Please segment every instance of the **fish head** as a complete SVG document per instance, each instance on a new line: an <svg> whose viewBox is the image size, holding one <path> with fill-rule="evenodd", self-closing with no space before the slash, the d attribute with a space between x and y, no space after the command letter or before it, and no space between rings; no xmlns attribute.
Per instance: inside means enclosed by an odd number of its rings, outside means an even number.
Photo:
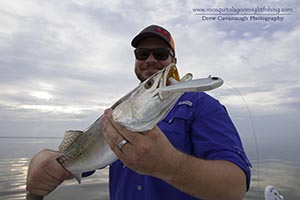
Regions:
<svg viewBox="0 0 300 200"><path fill-rule="evenodd" d="M178 92L174 92L174 93L163 90L161 89L177 83L180 81L178 71L175 64L172 63L163 69L157 72L143 82L136 88L131 92L127 99L124 100L113 109L113 114L112 114L114 121L124 126L129 130L134 131L144 131L152 129L167 113L181 95L182 93ZM189 75L189 78L182 79L181 81L187 81L191 79L191 75Z"/></svg>

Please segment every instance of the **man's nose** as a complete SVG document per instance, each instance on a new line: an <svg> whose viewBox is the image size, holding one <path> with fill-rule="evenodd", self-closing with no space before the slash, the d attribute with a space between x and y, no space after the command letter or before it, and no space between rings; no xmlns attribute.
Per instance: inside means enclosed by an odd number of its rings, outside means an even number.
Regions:
<svg viewBox="0 0 300 200"><path fill-rule="evenodd" d="M146 58L145 62L158 62L158 60L156 60L152 53L153 52L151 52L147 59Z"/></svg>

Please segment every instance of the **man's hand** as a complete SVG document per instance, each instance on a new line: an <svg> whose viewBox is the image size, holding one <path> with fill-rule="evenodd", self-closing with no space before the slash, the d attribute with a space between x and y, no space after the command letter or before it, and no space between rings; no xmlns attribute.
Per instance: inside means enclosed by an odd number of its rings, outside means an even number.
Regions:
<svg viewBox="0 0 300 200"><path fill-rule="evenodd" d="M56 159L62 154L56 151L48 150L43 150L34 156L31 160L28 169L26 186L26 190L31 193L37 195L42 196L46 196L65 180L71 178L72 178L72 174L62 167L62 165L58 163Z"/></svg>
<svg viewBox="0 0 300 200"><path fill-rule="evenodd" d="M105 138L110 147L121 161L128 167L141 174L150 175L159 177L161 174L172 173L169 169L173 169L169 165L173 165L176 160L174 161L177 150L173 147L169 141L159 128L156 126L151 130L144 132L138 133L129 131L124 127L114 122L112 118L112 109L107 109L102 117L101 121L104 126L103 131ZM118 144L124 139L128 141L120 150Z"/></svg>
<svg viewBox="0 0 300 200"><path fill-rule="evenodd" d="M193 196L203 199L224 199L239 200L244 197L246 190L246 177L243 171L237 166L229 161L219 160L204 160L183 153L175 149L160 129L156 126L151 130L145 132L139 133L129 131L124 127L114 122L112 118L112 109L107 109L102 117L101 121L104 126L103 131L104 136L110 147L124 164L131 169L141 174L154 176L167 182L177 188ZM120 150L118 144L124 139L128 141Z"/></svg>

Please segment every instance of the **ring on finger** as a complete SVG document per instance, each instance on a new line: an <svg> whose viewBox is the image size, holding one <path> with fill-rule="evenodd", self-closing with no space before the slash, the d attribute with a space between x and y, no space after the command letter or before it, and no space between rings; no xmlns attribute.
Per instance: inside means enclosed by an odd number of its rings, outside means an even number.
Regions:
<svg viewBox="0 0 300 200"><path fill-rule="evenodd" d="M121 140L117 145L117 146L121 151L122 149L126 143L127 143L129 142L125 139Z"/></svg>

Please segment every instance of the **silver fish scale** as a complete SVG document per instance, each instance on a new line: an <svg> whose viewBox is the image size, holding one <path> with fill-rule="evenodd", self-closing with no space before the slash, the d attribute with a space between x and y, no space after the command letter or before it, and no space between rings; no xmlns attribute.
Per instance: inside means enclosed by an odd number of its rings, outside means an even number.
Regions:
<svg viewBox="0 0 300 200"><path fill-rule="evenodd" d="M66 141L63 141L60 147L63 154L62 156L61 156L57 159L59 163L63 164L67 162L68 160L72 160L78 157L86 150L89 143L89 138L91 135L91 133L80 131L70 131L69 130L70 134L69 138L66 139Z"/></svg>
<svg viewBox="0 0 300 200"><path fill-rule="evenodd" d="M58 158L57 161L61 164L67 163L70 160L72 160L78 157L86 150L89 143L89 138L93 136L93 133L89 131L94 128L92 127L99 126L100 126L100 128L98 127L98 130L102 130L102 124L100 123L96 123L100 120L100 116L84 133L84 131L72 130L66 131L68 132L67 137L65 136L60 146L59 145L59 150L64 154ZM126 95L111 106L112 110L113 109L121 103L130 97L131 95L135 90L136 89L134 89Z"/></svg>
<svg viewBox="0 0 300 200"><path fill-rule="evenodd" d="M63 139L61 143L58 148L60 152L65 152L67 148L71 145L78 136L79 135L84 133L81 131L73 130L75 131L71 130L67 130L69 131L66 131Z"/></svg>

